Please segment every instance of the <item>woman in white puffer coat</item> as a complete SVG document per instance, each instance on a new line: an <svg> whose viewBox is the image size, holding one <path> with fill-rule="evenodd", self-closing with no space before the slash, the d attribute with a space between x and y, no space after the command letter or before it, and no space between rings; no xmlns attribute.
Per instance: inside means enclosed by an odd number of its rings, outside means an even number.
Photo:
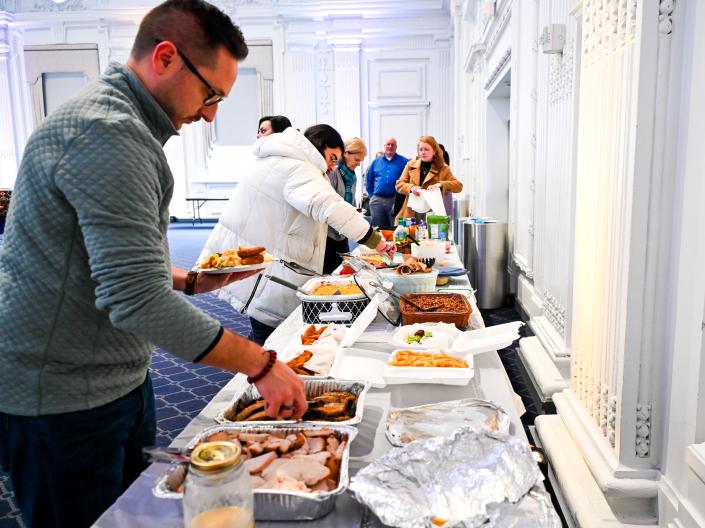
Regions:
<svg viewBox="0 0 705 528"><path fill-rule="evenodd" d="M203 250L200 258L211 253L239 247L263 246L274 256L318 272L322 271L328 226L349 238L382 253L394 254L394 244L384 241L357 210L340 196L330 184L324 172L342 157L343 141L339 134L329 125L318 125L308 128L303 135L292 127L283 132L262 137L254 145L253 152L256 157L251 173L243 175ZM268 335L299 305L294 291L262 277L247 310L253 329L251 339L262 344ZM255 285L257 276L228 285L217 293L238 311L245 305ZM300 286L309 278L293 272L276 260L268 273Z"/></svg>

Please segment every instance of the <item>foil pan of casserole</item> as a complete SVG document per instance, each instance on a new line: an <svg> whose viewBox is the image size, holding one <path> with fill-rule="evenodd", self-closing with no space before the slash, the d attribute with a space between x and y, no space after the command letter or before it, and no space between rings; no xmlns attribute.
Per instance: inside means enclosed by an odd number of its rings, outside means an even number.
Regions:
<svg viewBox="0 0 705 528"><path fill-rule="evenodd" d="M186 447L190 450L219 433L226 438L236 433L252 435L263 434L296 435L300 433L308 433L314 435L331 434L342 444L337 487L328 491L309 492L279 489L254 488L255 520L262 521L314 520L323 516L332 510L339 495L345 492L349 483L349 455L350 444L357 435L356 427L335 424L324 427L308 424L249 425L239 424L222 424L205 429L195 436ZM154 483L153 493L156 497L168 499L179 499L183 497L183 493L173 490L176 484L168 471Z"/></svg>

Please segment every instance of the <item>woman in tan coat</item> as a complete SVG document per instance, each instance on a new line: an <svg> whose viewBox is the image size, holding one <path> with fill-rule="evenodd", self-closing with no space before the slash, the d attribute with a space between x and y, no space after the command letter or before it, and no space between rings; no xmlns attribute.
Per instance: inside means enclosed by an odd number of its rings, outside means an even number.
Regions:
<svg viewBox="0 0 705 528"><path fill-rule="evenodd" d="M443 154L436 140L431 136L422 136L417 145L418 157L407 164L402 174L396 183L396 189L399 193L408 195L397 218L414 217L418 220L425 217L425 214L419 214L407 206L409 193L418 194L419 189L432 190L438 189L442 192L451 192L456 193L462 191L463 184L455 178L450 169L443 159Z"/></svg>

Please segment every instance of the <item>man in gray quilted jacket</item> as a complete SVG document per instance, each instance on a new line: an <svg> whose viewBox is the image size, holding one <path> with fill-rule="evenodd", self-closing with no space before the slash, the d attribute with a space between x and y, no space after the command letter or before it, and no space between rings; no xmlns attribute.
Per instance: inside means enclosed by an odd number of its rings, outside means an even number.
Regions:
<svg viewBox="0 0 705 528"><path fill-rule="evenodd" d="M174 183L161 146L185 124L202 119L213 121L220 100L229 94L237 75L237 62L248 54L242 33L225 14L201 0L169 0L149 12L142 21L127 65L112 63L102 77L48 117L29 139L19 171L0 259L0 462L10 473L22 514L30 526L89 526L142 471L141 448L155 441L154 399L148 372L153 346L157 345L185 359L248 374L267 401L267 411L271 416L300 417L307 407L302 382L270 352L227 330L180 295L209 291L249 275L195 276L171 267L167 242L168 210Z"/></svg>

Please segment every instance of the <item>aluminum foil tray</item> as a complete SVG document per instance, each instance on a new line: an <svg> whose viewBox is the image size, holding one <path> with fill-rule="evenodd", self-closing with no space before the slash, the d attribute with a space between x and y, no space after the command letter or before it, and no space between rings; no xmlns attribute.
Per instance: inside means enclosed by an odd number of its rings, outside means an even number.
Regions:
<svg viewBox="0 0 705 528"><path fill-rule="evenodd" d="M476 430L482 430L507 434L509 431L510 419L503 409L492 402L480 399L470 398L406 408L393 408L388 411L386 426L386 437L393 446L402 446L412 441L442 436L448 436L461 427L468 426L472 427Z"/></svg>
<svg viewBox="0 0 705 528"><path fill-rule="evenodd" d="M347 444L342 457L338 487L333 491L321 493L292 492L277 490L254 489L255 509L255 520L263 521L313 520L324 516L333 509L338 496L345 492L349 483L349 471L350 445L358 433L356 427L341 425L327 425L323 427L308 424L288 425L246 425L229 423L210 427L201 431L188 443L187 448L191 449L211 435L219 431L259 433L281 432L285 434L296 433L310 430L331 429L347 439ZM157 480L153 488L153 494L160 498L181 499L183 494L169 491L166 485L166 474Z"/></svg>
<svg viewBox="0 0 705 528"><path fill-rule="evenodd" d="M534 460L526 441L508 435L475 430L471 427L464 427L449 436L416 441L398 449L393 449L357 473L350 484L350 491L358 501L370 508L384 524L401 528L417 528L462 526L467 528L485 526L496 508L518 503L543 477Z"/></svg>
<svg viewBox="0 0 705 528"><path fill-rule="evenodd" d="M360 423L363 418L365 396L370 387L370 383L365 381L330 379L324 379L313 377L302 377L304 384L307 399L311 399L329 391L347 391L357 396L355 414L351 419L343 421L320 421L316 420L304 421L304 423L327 426L332 424L339 425L352 425ZM235 394L230 404L219 412L215 418L216 422L223 424L228 423L236 423L244 425L250 425L294 424L299 422L292 420L286 420L246 421L234 422L226 418L226 414L229 409L236 407L241 401L248 405L261 397L260 393L254 385L248 385Z"/></svg>

